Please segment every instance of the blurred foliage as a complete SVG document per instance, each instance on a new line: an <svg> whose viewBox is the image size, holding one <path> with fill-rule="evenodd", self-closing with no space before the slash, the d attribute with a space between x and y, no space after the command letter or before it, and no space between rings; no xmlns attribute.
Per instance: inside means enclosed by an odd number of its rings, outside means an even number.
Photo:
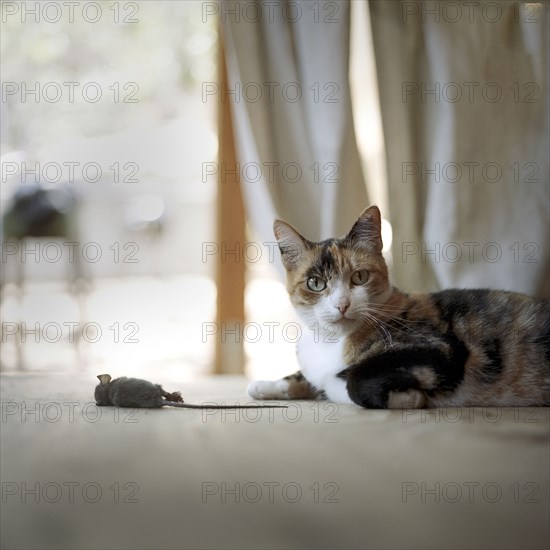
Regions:
<svg viewBox="0 0 550 550"><path fill-rule="evenodd" d="M176 116L200 98L202 82L215 80L216 26L212 18L206 21L202 13L202 1L161 1L127 2L101 1L102 15L97 23L87 22L76 6L73 23L69 21L69 11L65 8L60 22L49 22L47 13L38 23L30 14L23 23L21 12L7 17L2 26L1 41L3 82L18 86L19 91L2 102L4 152L15 149L40 150L48 143L69 139L74 136L99 136L148 126ZM49 102L42 97L37 101L31 93L22 101L21 86L33 88L37 82L42 87L48 83L60 84L63 94L59 101ZM82 95L83 86L91 82L100 87L103 97L96 103L87 102ZM69 102L69 89L63 82L77 82L73 102ZM138 103L123 102L136 88L134 84L124 88L127 83L135 83L139 88L133 97ZM116 86L119 90L118 103L114 100ZM139 22L123 22L131 17ZM32 10L36 2L27 2ZM55 95L55 87L50 87L51 95ZM116 10L119 22L115 22ZM63 6L62 1L53 3Z"/></svg>

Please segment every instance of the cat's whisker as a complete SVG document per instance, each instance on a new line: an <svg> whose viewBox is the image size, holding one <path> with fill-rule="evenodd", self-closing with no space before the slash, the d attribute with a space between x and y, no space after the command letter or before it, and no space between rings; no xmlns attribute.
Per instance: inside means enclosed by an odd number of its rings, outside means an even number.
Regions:
<svg viewBox="0 0 550 550"><path fill-rule="evenodd" d="M381 336L385 346L385 349L387 349L386 342L386 336L390 348L393 346L393 339L391 334L380 320L375 317L367 312L360 312L359 314L363 320L365 320L369 322Z"/></svg>
<svg viewBox="0 0 550 550"><path fill-rule="evenodd" d="M372 314L383 316L390 319L394 320L399 323L414 324L425 324L425 321L423 320L406 319L399 316L396 316L394 312L389 312L372 308L373 307L369 307L369 312Z"/></svg>
<svg viewBox="0 0 550 550"><path fill-rule="evenodd" d="M429 338L422 334L414 330L406 324L399 320L394 317L391 317L390 320L404 328L401 328L389 325L389 323L383 319L376 317L370 312L357 312L361 315L362 313L368 315L372 318L373 317L377 320L379 324L388 330L386 327L407 336L413 335L426 340L429 341Z"/></svg>
<svg viewBox="0 0 550 550"><path fill-rule="evenodd" d="M371 306L369 306L369 312L378 315L384 316L387 318L394 320L399 323L414 324L425 324L425 320L419 319L416 320L412 319L404 318L398 315L395 315L395 312L390 312L374 308Z"/></svg>
<svg viewBox="0 0 550 550"><path fill-rule="evenodd" d="M422 333L418 332L404 323L403 323L393 318L391 320L395 322L395 324L399 325L403 328L393 327L386 321L382 319L379 319L380 322L398 332L404 335L409 336L413 336L429 341L430 339Z"/></svg>
<svg viewBox="0 0 550 550"><path fill-rule="evenodd" d="M370 319L374 326L376 327L377 331L381 331L385 349L388 347L392 348L393 344L393 339L391 334L386 328L386 327L377 320L375 318L371 317ZM387 340L387 344L386 346L386 342ZM385 336L386 338L383 337Z"/></svg>

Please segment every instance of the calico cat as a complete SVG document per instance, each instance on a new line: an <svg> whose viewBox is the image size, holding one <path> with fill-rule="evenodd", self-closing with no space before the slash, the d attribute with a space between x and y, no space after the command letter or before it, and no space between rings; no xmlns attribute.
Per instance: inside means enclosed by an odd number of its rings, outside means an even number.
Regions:
<svg viewBox="0 0 550 550"><path fill-rule="evenodd" d="M256 399L303 399L326 398L334 402L355 404L368 408L381 408L463 406L550 406L550 302L512 292L482 289L474 290L453 289L427 294L401 292L389 283L387 266L382 255L381 222L379 208L372 206L364 211L346 236L317 243L308 241L287 223L277 220L274 229L287 275L287 288L293 305L303 325L297 351L301 371L277 381L254 381L248 387L249 396Z"/></svg>

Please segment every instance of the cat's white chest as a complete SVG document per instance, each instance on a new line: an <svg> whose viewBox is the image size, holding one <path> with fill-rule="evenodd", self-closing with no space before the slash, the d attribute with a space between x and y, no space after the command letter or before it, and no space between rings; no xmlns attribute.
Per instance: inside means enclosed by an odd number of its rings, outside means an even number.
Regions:
<svg viewBox="0 0 550 550"><path fill-rule="evenodd" d="M317 388L322 389L331 401L348 404L352 403L346 388L346 381L336 376L347 367L344 356L345 337L336 338L314 332L307 329L302 332L302 336L297 345L297 357L302 372L308 381Z"/></svg>

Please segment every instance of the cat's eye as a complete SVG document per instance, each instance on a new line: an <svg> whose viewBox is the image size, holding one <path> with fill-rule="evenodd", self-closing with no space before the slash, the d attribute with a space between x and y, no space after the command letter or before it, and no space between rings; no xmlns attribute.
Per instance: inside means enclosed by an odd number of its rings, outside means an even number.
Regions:
<svg viewBox="0 0 550 550"><path fill-rule="evenodd" d="M318 277L312 276L314 277L309 277L307 280L307 287L311 290L316 292L320 292L326 288L326 282L322 279Z"/></svg>
<svg viewBox="0 0 550 550"><path fill-rule="evenodd" d="M353 273L351 278L351 282L355 285L360 285L365 284L368 280L369 276L369 272L366 270L360 270Z"/></svg>

